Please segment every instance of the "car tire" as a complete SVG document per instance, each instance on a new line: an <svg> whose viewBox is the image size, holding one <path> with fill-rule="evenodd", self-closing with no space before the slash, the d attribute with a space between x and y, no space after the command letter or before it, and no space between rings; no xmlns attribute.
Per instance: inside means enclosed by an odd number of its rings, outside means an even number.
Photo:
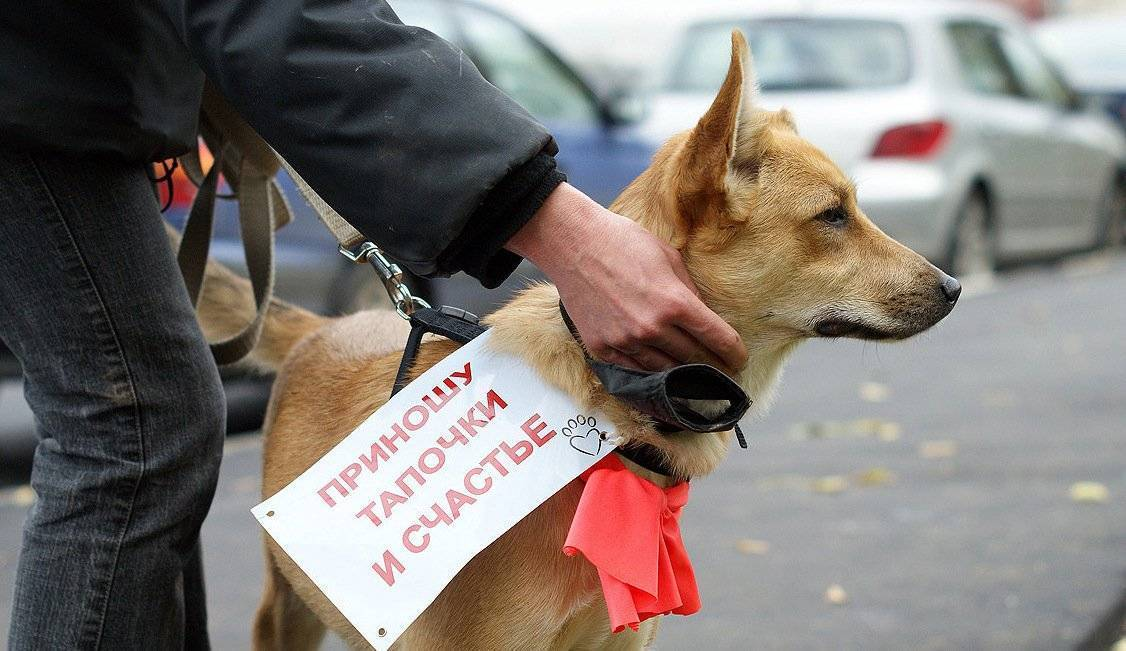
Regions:
<svg viewBox="0 0 1126 651"><path fill-rule="evenodd" d="M227 417L227 435L255 431L261 429L269 399L273 381L272 377L248 373L241 375L232 375L224 378L223 386L226 397Z"/></svg>
<svg viewBox="0 0 1126 651"><path fill-rule="evenodd" d="M996 233L991 216L989 204L982 190L975 190L963 201L956 218L947 257L950 272L959 277L970 276L991 276L996 269Z"/></svg>
<svg viewBox="0 0 1126 651"><path fill-rule="evenodd" d="M1112 184L1106 193L1100 205L1100 238L1098 244L1100 248L1111 249L1119 247L1126 243L1126 177L1120 175Z"/></svg>

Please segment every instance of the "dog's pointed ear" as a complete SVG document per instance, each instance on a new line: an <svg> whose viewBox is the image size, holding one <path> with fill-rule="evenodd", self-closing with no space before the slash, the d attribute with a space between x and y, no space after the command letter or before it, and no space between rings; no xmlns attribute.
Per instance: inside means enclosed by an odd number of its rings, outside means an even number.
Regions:
<svg viewBox="0 0 1126 651"><path fill-rule="evenodd" d="M696 125L685 146L681 181L678 186L682 208L688 208L690 214L698 211L692 207L699 208L724 197L729 174L736 160L742 165L754 168L753 152L736 151L746 143L741 143L740 132L742 126L748 124L756 108L758 92L750 51L742 32L733 29L731 38L732 48L730 65L725 79L710 108Z"/></svg>

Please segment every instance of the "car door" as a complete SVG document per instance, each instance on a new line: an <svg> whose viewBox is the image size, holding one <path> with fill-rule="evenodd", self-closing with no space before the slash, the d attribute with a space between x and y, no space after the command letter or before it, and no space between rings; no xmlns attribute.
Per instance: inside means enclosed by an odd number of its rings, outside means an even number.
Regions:
<svg viewBox="0 0 1126 651"><path fill-rule="evenodd" d="M947 29L959 63L962 80L968 92L961 100L962 124L974 132L987 157L992 213L1000 254L1009 256L1030 252L1042 246L1045 238L1043 229L1059 211L1060 164L1047 137L1056 118L1053 108L1028 98L1002 45L1002 26L971 19L949 23Z"/></svg>
<svg viewBox="0 0 1126 651"><path fill-rule="evenodd" d="M1091 140L1097 136L1089 127L1091 119L1085 112L1079 110L1071 93L1022 31L1006 30L1001 33L1000 44L1022 90L1023 100L1034 105L1048 116L1045 131L1041 133L1036 147L1046 158L1040 171L1048 176L1043 181L1044 200L1052 209L1052 213L1034 225L1043 250L1081 247L1092 242L1098 225L1098 208L1111 180L1111 164L1104 150Z"/></svg>

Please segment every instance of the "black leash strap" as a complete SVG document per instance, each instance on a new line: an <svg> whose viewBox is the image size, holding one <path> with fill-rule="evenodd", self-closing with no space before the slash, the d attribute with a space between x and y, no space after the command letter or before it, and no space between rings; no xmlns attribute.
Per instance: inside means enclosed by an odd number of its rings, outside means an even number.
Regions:
<svg viewBox="0 0 1126 651"><path fill-rule="evenodd" d="M439 335L463 344L467 343L486 331L486 327L481 325L476 315L461 309L444 306L439 309L421 307L414 309L409 318L412 327L391 393L392 397L408 384L408 374L416 359L423 335L430 333Z"/></svg>
<svg viewBox="0 0 1126 651"><path fill-rule="evenodd" d="M750 407L751 400L735 381L715 367L704 364L687 364L656 372L640 371L594 359L582 344L579 334L561 301L560 312L571 334L582 347L588 364L602 383L607 392L641 412L653 418L667 431L717 432L733 428L740 446L747 449L747 444L738 422ZM727 404L717 416L706 416L692 407L689 401L706 401Z"/></svg>
<svg viewBox="0 0 1126 651"><path fill-rule="evenodd" d="M151 166L147 167L146 172L150 180L154 185L154 190L157 196L158 201L160 201L160 195L159 184L163 183L166 191L166 196L162 203L160 211L162 213L166 212L171 205L174 199L174 185L173 174L178 166L178 159L172 158L170 163L166 160L162 160L155 163L161 166L163 172L159 177Z"/></svg>

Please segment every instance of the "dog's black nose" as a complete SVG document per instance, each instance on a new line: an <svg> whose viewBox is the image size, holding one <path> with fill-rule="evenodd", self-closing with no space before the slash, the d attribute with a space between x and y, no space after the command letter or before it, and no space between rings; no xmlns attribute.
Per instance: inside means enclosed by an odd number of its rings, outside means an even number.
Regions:
<svg viewBox="0 0 1126 651"><path fill-rule="evenodd" d="M963 288L957 279L943 273L940 287L947 301L950 305L954 305L957 301Z"/></svg>

